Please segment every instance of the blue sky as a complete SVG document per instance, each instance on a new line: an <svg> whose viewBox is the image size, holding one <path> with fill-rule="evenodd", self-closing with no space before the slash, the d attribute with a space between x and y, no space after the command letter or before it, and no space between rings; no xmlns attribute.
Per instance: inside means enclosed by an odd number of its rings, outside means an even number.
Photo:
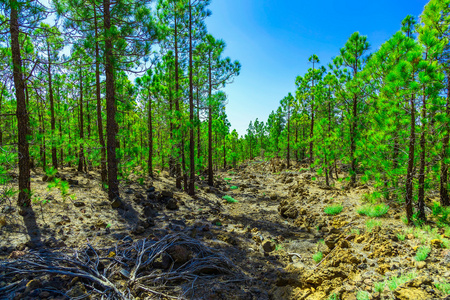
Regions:
<svg viewBox="0 0 450 300"><path fill-rule="evenodd" d="M242 65L241 75L225 88L228 98L227 114L232 125L241 135L245 134L249 122L257 118L265 122L270 112L278 107L280 100L290 92L295 92L295 77L304 74L311 66L308 61L310 54L318 54L322 64L327 65L339 51L353 32L358 31L363 35L367 35L371 47L370 52L376 51L382 43L400 29L401 21L409 14L419 17L427 0L340 0L318 0L314 1L290 0L213 0L210 8L214 14L207 21L208 29L215 37L225 40L227 47L225 54L234 60L239 60Z"/></svg>

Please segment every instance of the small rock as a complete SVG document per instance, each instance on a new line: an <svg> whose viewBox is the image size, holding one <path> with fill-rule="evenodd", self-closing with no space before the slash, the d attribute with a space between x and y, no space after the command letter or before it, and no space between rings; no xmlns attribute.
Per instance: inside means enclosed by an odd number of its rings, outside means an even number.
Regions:
<svg viewBox="0 0 450 300"><path fill-rule="evenodd" d="M146 218L153 218L157 216L158 214L158 212L149 206L145 206L147 207L144 207L143 213Z"/></svg>
<svg viewBox="0 0 450 300"><path fill-rule="evenodd" d="M155 192L155 187L149 187L146 191L146 193L151 193Z"/></svg>
<svg viewBox="0 0 450 300"><path fill-rule="evenodd" d="M133 234L138 235L136 234L141 234L145 232L145 228L142 226L141 225L137 225L131 232Z"/></svg>
<svg viewBox="0 0 450 300"><path fill-rule="evenodd" d="M420 269L424 269L426 266L427 265L425 261L418 261L420 262L416 262L416 268L420 270Z"/></svg>
<svg viewBox="0 0 450 300"><path fill-rule="evenodd" d="M428 293L418 288L397 288L394 292L395 299L403 300L424 299L433 299Z"/></svg>
<svg viewBox="0 0 450 300"><path fill-rule="evenodd" d="M83 202L75 202L74 205L76 207L81 207L85 206L85 203Z"/></svg>
<svg viewBox="0 0 450 300"><path fill-rule="evenodd" d="M48 298L50 295L50 293L46 291L44 291L40 293L39 296L41 298Z"/></svg>
<svg viewBox="0 0 450 300"><path fill-rule="evenodd" d="M172 198L170 200L169 198L168 204L167 202L166 208L170 210L175 210L179 208L177 200L176 200Z"/></svg>
<svg viewBox="0 0 450 300"><path fill-rule="evenodd" d="M41 286L41 282L37 279L32 279L34 280L30 280L26 285L25 293L28 293L40 287Z"/></svg>
<svg viewBox="0 0 450 300"><path fill-rule="evenodd" d="M190 250L184 246L180 245L176 245L172 247L170 247L167 251L168 253L176 263L183 264L187 262L191 259L192 255L192 254L191 250Z"/></svg>
<svg viewBox="0 0 450 300"><path fill-rule="evenodd" d="M71 185L79 185L79 181L78 180L68 179L67 182Z"/></svg>
<svg viewBox="0 0 450 300"><path fill-rule="evenodd" d="M171 198L173 198L173 192L168 190L163 190L161 193L162 197Z"/></svg>
<svg viewBox="0 0 450 300"><path fill-rule="evenodd" d="M86 289L84 285L81 282L77 282L73 288L67 292L67 295L71 298L81 298L86 295Z"/></svg>
<svg viewBox="0 0 450 300"><path fill-rule="evenodd" d="M106 228L107 224L104 220L97 220L96 224L95 222L95 227L100 228Z"/></svg>
<svg viewBox="0 0 450 300"><path fill-rule="evenodd" d="M120 198L115 198L113 202L111 204L112 208L116 209L122 207L123 207L123 203Z"/></svg>
<svg viewBox="0 0 450 300"><path fill-rule="evenodd" d="M9 205L2 207L2 213L6 214L10 214L14 212L16 209L12 206L7 206Z"/></svg>
<svg viewBox="0 0 450 300"><path fill-rule="evenodd" d="M440 249L443 248L443 244L441 240L437 239L434 239L430 241L430 245L434 248Z"/></svg>
<svg viewBox="0 0 450 300"><path fill-rule="evenodd" d="M262 245L264 252L269 253L275 250L276 249L276 245L273 241L269 240L265 240L262 244Z"/></svg>

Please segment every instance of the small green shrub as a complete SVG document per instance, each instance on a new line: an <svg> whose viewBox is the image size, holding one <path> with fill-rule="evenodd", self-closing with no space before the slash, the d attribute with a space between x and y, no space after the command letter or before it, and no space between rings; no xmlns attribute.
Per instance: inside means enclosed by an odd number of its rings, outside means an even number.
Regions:
<svg viewBox="0 0 450 300"><path fill-rule="evenodd" d="M422 246L417 250L415 258L416 261L422 261L426 260L426 259L431 251L431 248L427 246Z"/></svg>
<svg viewBox="0 0 450 300"><path fill-rule="evenodd" d="M330 295L328 299L329 300L339 300L340 299L338 295L335 293L334 293Z"/></svg>
<svg viewBox="0 0 450 300"><path fill-rule="evenodd" d="M360 235L360 230L358 229L353 228L353 230L352 228L350 233L353 234Z"/></svg>
<svg viewBox="0 0 450 300"><path fill-rule="evenodd" d="M381 293L384 289L386 285L387 284L383 281L384 282L378 282L374 284L374 288L375 292Z"/></svg>
<svg viewBox="0 0 450 300"><path fill-rule="evenodd" d="M230 188L231 190L235 190L239 188L236 186L231 186Z"/></svg>
<svg viewBox="0 0 450 300"><path fill-rule="evenodd" d="M404 234L399 234L401 233L397 234L397 238L401 241L404 241L406 237L406 235Z"/></svg>
<svg viewBox="0 0 450 300"><path fill-rule="evenodd" d="M442 226L450 224L449 218L450 212L450 208L448 207L444 207L440 206L440 204L436 202L434 202L432 210L432 214L436 217L438 226L442 227Z"/></svg>
<svg viewBox="0 0 450 300"><path fill-rule="evenodd" d="M322 261L323 257L323 253L319 251L320 252L318 252L313 255L313 259L316 263L320 263L318 262Z"/></svg>
<svg viewBox="0 0 450 300"><path fill-rule="evenodd" d="M359 214L368 216L369 217L380 217L384 215L388 212L389 208L389 206L383 203L375 205L367 205L360 207L357 211Z"/></svg>
<svg viewBox="0 0 450 300"><path fill-rule="evenodd" d="M359 291L357 294L357 300L370 300L370 294L366 291Z"/></svg>
<svg viewBox="0 0 450 300"><path fill-rule="evenodd" d="M376 227L379 226L381 226L381 222L380 221L376 221L371 219L369 220L367 220L366 225L367 231L370 232Z"/></svg>
<svg viewBox="0 0 450 300"><path fill-rule="evenodd" d="M343 208L344 207L340 204L333 204L335 205L327 206L324 210L325 214L330 215L336 215L342 212Z"/></svg>
<svg viewBox="0 0 450 300"><path fill-rule="evenodd" d="M444 293L446 295L450 295L450 283L447 283L443 282L441 283L435 283L435 287L440 291Z"/></svg>
<svg viewBox="0 0 450 300"><path fill-rule="evenodd" d="M223 199L230 203L236 203L239 202L230 196L229 195L225 195L224 197L223 195Z"/></svg>
<svg viewBox="0 0 450 300"><path fill-rule="evenodd" d="M227 181L231 181L232 179L233 178L229 178L225 177L224 180Z"/></svg>
<svg viewBox="0 0 450 300"><path fill-rule="evenodd" d="M393 291L399 286L417 277L417 274L413 272L403 275L399 276L401 277L394 276L385 281L388 287L391 291Z"/></svg>

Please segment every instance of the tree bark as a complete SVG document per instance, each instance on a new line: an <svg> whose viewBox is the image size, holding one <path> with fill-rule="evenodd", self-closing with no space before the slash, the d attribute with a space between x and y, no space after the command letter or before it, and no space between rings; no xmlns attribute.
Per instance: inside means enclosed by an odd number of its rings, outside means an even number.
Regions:
<svg viewBox="0 0 450 300"><path fill-rule="evenodd" d="M208 185L213 186L214 182L213 178L214 174L213 175L212 148L212 65L211 56L212 54L210 49L209 51L209 55L208 78L209 82L208 93Z"/></svg>
<svg viewBox="0 0 450 300"><path fill-rule="evenodd" d="M414 95L411 95L410 104L411 109L410 136L409 148L408 163L406 182L406 201L405 205L408 223L411 225L413 212L412 208L413 198L413 193L414 161L415 135L415 99Z"/></svg>
<svg viewBox="0 0 450 300"><path fill-rule="evenodd" d="M79 153L78 168L78 172L82 172L83 170L84 156L84 146L83 148L84 140L84 121L83 100L83 77L81 67L81 57L80 60L80 88L79 109L79 128L80 132L79 134L80 140Z"/></svg>
<svg viewBox="0 0 450 300"><path fill-rule="evenodd" d="M420 146L421 150L420 155L420 164L418 180L419 184L418 189L418 218L423 221L426 221L425 206L424 192L425 176L425 161L426 155L425 151L426 143L426 134L427 126L425 120L427 116L427 108L426 97L427 96L423 95L422 116L422 130L420 140Z"/></svg>
<svg viewBox="0 0 450 300"><path fill-rule="evenodd" d="M110 4L110 0L104 0L103 3L105 35L105 62L106 84L106 95L107 117L107 150L108 172L108 190L109 200L112 201L120 197L119 190L119 184L117 178L118 168L116 154L116 146L117 144L116 137L118 130L118 126L115 118L117 109L115 101L115 86L113 58L113 49L112 40L110 32L111 27Z"/></svg>
<svg viewBox="0 0 450 300"><path fill-rule="evenodd" d="M50 110L51 114L51 142L52 150L51 148L52 154L52 164L54 169L58 169L57 155L57 151L54 140L54 134L56 129L56 125L54 107L54 100L52 84L51 62L50 50L50 46L48 40L47 41L47 45L48 67L48 77L49 83L48 81L49 89Z"/></svg>
<svg viewBox="0 0 450 300"><path fill-rule="evenodd" d="M447 130L444 136L443 141L443 147L441 157L442 155L441 163L440 186L440 202L441 206L449 206L450 204L449 194L448 187L448 164L446 161L450 155L448 153L450 137L450 130L448 120L450 120L450 75L447 75L447 90L446 113L447 121L446 128Z"/></svg>
<svg viewBox="0 0 450 300"><path fill-rule="evenodd" d="M19 190L18 201L17 203L20 208L31 206L30 191L31 193L30 180L30 165L29 146L27 136L29 133L29 115L27 109L25 93L25 84L22 71L22 63L19 38L19 22L18 18L19 14L19 4L17 0L11 0L10 25L11 47L12 55L14 84L17 103L16 113L18 124L18 140L19 162Z"/></svg>
<svg viewBox="0 0 450 300"><path fill-rule="evenodd" d="M194 186L195 182L195 151L194 128L194 105L193 100L194 102L193 95L193 56L192 33L192 4L189 0L189 96L190 118L190 174L189 187L188 194L192 196L195 194L195 190Z"/></svg>
<svg viewBox="0 0 450 300"><path fill-rule="evenodd" d="M151 92L149 88L148 93L148 137L149 143L148 164L148 173L149 177L153 178L153 135L152 114L152 107Z"/></svg>

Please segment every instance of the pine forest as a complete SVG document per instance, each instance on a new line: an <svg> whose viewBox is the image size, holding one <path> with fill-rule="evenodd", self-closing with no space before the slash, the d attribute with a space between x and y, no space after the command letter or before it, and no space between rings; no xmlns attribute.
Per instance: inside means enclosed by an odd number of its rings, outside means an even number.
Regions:
<svg viewBox="0 0 450 300"><path fill-rule="evenodd" d="M286 79L296 86L281 99L254 100L271 113L251 120L243 131L230 122L236 111L230 108L235 97L227 93L246 73L246 62L230 56L225 40L209 31L209 21L224 12L213 10L214 0L11 0L0 0L0 299L356 299L447 299L450 295L450 45L450 0L428 0L417 15L404 15L395 32L374 47L364 32L353 32L331 57L322 57L320 48L305 56L294 53L289 59L302 60L306 71L294 70L298 76ZM238 41L256 56L268 44L253 48L251 39ZM269 61L259 61L262 67L271 65ZM338 28L328 27L329 34Z"/></svg>

